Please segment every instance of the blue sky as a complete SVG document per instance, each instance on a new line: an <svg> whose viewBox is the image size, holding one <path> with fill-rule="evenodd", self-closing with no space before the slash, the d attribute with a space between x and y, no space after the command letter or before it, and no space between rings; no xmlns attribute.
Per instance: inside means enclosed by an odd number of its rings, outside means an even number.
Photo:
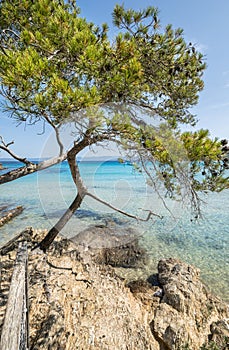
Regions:
<svg viewBox="0 0 229 350"><path fill-rule="evenodd" d="M213 136L217 136L221 138L229 138L229 47L228 43L229 31L229 0L191 0L187 1L183 0L143 0L139 1L135 0L80 0L76 2L81 9L81 15L89 20L99 24L106 22L110 25L110 37L115 36L119 30L112 28L112 10L116 3L123 4L128 8L131 7L135 9L143 8L150 5L158 7L160 12L160 18L162 27L171 22L174 28L180 27L184 29L185 40L193 42L199 50L206 55L207 70L204 75L205 89L201 92L199 102L194 111L199 120L198 128L208 128ZM25 130L23 126L18 127L1 112L0 135L3 135L6 141L14 140L16 144L12 147L20 156L37 157L41 155L44 143L47 139L49 134L49 129L45 135L39 136L36 133L42 130L28 127ZM0 157L8 156L2 152Z"/></svg>

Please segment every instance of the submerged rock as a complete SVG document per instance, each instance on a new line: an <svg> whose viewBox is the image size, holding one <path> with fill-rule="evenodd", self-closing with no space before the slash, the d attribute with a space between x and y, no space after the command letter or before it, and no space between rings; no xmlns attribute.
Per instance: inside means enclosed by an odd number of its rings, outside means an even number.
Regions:
<svg viewBox="0 0 229 350"><path fill-rule="evenodd" d="M124 245L121 245L117 247L109 248L104 248L99 251L95 256L95 261L100 264L104 264L109 265L113 267L134 268L138 266L140 266L141 262L144 262L145 256L145 250L139 246L138 241L137 239L133 241Z"/></svg>
<svg viewBox="0 0 229 350"><path fill-rule="evenodd" d="M105 226L104 224L99 226L91 226L71 239L78 247L80 249L88 252L98 264L103 264L115 267L134 268L146 260L146 251L139 244L138 232L129 227L127 228L116 225Z"/></svg>
<svg viewBox="0 0 229 350"><path fill-rule="evenodd" d="M81 231L80 233L75 236L70 238L71 241L80 246L82 246L88 249L95 249L110 248L119 247L129 243L136 239L138 235L136 231L129 227L124 227L112 223L107 225L98 225L90 226L85 230Z"/></svg>

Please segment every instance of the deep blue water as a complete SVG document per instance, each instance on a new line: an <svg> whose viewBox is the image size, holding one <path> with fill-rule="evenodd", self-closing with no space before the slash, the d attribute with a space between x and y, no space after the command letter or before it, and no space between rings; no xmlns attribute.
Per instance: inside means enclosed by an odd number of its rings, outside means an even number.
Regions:
<svg viewBox="0 0 229 350"><path fill-rule="evenodd" d="M135 228L141 237L141 242L147 249L149 256L149 262L145 269L135 272L140 278L155 272L158 259L166 257L177 257L200 268L202 277L215 293L222 296L225 300L229 301L229 290L228 286L229 276L229 255L228 251L229 235L229 191L211 194L205 199L207 203L203 206L204 219L197 222L191 221L189 213L177 203L172 201L168 204L176 216L176 220L170 216L146 182L144 175L135 171L132 166L112 161L104 161L102 162L81 162L79 166L83 179L90 190L103 199L109 201L112 205L126 211L146 218L147 212L141 210L151 209L158 214L163 214L163 219L156 218L146 223L130 219L89 198L86 199L81 207L64 229L63 233L68 236L73 236L91 225L110 221L122 226L130 226ZM5 204L10 206L23 205L25 209L22 215L0 229L0 244L4 243L27 226L32 226L36 228L48 228L52 227L74 198L76 191L71 179L67 163L62 164L8 183L1 186L0 206ZM2 161L7 171L21 165L17 163ZM126 274L134 273L127 270Z"/></svg>

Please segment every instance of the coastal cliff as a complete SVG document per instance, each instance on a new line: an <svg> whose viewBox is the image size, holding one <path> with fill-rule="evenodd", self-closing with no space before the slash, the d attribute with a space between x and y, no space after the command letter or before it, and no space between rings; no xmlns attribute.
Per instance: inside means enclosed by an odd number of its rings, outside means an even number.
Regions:
<svg viewBox="0 0 229 350"><path fill-rule="evenodd" d="M229 328L227 322L229 316L227 306L223 301L209 293L207 289L200 280L199 270L176 259L165 259L158 262L158 273L149 277L147 281L140 280L127 283L123 278L117 276L114 269L109 265L96 261L96 256L92 257L88 250L83 251L76 243L59 236L45 255L38 249L29 252L29 295L30 349L37 350L65 350L86 349L105 350L137 350L163 350L188 349L192 350L203 349L227 349L229 336ZM3 323L9 285L17 246L20 240L28 239L30 248L39 240L44 232L30 229L14 240L10 247L1 250L1 259L0 324Z"/></svg>

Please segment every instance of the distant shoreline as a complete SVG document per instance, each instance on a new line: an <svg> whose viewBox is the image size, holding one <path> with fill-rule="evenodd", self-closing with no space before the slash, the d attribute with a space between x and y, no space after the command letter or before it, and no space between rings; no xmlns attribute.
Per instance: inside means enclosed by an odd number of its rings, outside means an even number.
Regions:
<svg viewBox="0 0 229 350"><path fill-rule="evenodd" d="M77 161L80 162L92 162L105 161L109 161L113 162L114 161L118 161L118 158L120 157L95 157L91 158L77 158ZM0 163L3 162L15 162L20 163L20 162L14 159L10 158L0 158ZM29 161L33 162L44 161L51 158L28 158ZM66 161L68 160L64 160L64 162Z"/></svg>

